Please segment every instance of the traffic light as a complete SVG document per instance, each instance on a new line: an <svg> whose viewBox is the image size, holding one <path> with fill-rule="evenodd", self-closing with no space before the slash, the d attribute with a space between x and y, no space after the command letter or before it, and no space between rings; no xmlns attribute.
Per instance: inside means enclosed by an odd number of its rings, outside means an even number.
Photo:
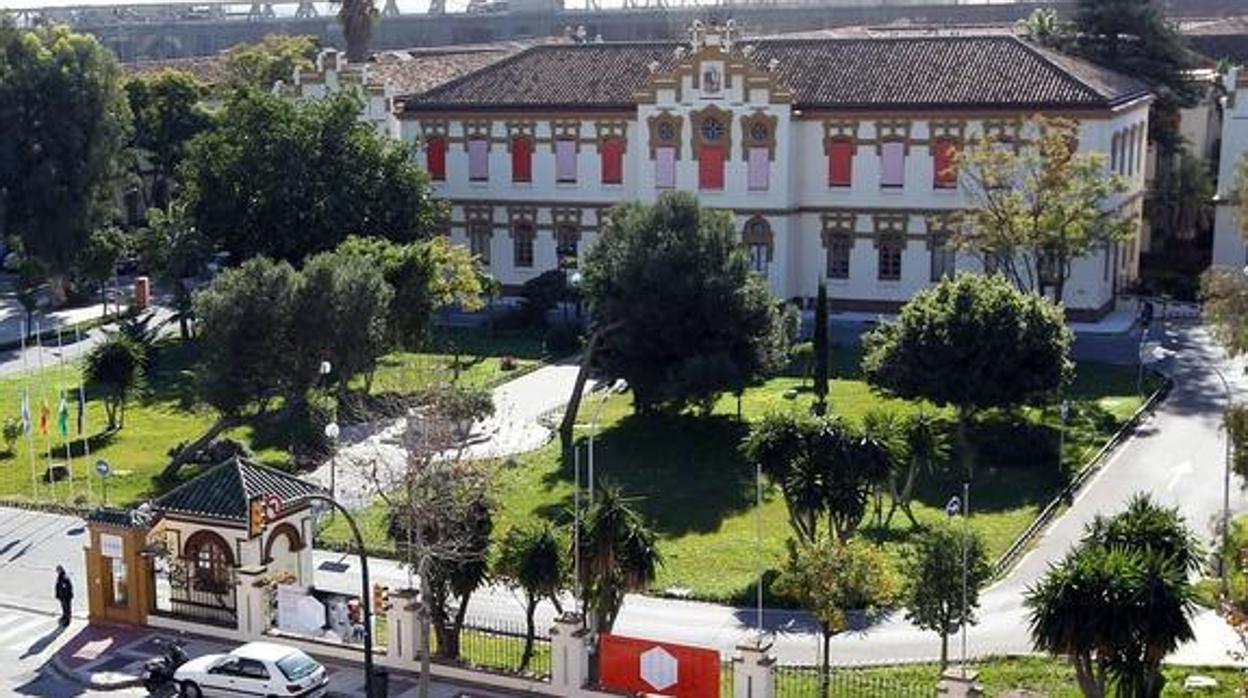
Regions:
<svg viewBox="0 0 1248 698"><path fill-rule="evenodd" d="M266 520L264 499L261 497L253 497L249 503L248 527L249 537L253 538L258 536L264 531Z"/></svg>

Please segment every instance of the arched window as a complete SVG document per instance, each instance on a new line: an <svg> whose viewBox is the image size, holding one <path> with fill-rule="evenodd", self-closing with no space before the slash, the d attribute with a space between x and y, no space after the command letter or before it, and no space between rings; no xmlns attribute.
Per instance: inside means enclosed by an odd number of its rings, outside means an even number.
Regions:
<svg viewBox="0 0 1248 698"><path fill-rule="evenodd" d="M726 152L724 133L724 125L717 119L713 117L705 117L701 122L699 130L702 144L699 151L699 187L702 189L719 190L724 188L724 163Z"/></svg>
<svg viewBox="0 0 1248 698"><path fill-rule="evenodd" d="M227 591L231 583L234 559L227 543L220 535L210 531L200 530L187 539L184 550L190 572L191 588L197 591L220 593Z"/></svg>
<svg viewBox="0 0 1248 698"><path fill-rule="evenodd" d="M755 216L745 223L742 236L743 242L750 260L751 270L765 275L768 270L768 266L773 256L773 234L768 222L760 216Z"/></svg>

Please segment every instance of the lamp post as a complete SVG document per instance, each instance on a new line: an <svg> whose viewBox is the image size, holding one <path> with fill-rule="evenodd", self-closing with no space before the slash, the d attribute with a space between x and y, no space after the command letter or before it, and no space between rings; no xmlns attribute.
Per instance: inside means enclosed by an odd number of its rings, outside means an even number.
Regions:
<svg viewBox="0 0 1248 698"><path fill-rule="evenodd" d="M956 495L950 499L946 506L946 513L950 518L961 516L963 520L962 555L962 593L960 618L961 642L961 655L960 668L963 678L967 676L967 653L968 649L967 632L969 557L969 482L964 482L961 499Z"/></svg>
<svg viewBox="0 0 1248 698"><path fill-rule="evenodd" d="M1059 474L1063 473L1063 460L1065 432L1070 408L1069 401L1064 399L1061 403L1060 410L1059 446L1057 456L1057 466Z"/></svg>
<svg viewBox="0 0 1248 698"><path fill-rule="evenodd" d="M596 406L591 421L591 427L587 452L587 467L588 507L592 508L594 498L595 476L594 462L595 440L600 414L607 400L611 395L621 392L628 385L623 379L619 379L607 388ZM574 546L576 550L574 561L578 597L582 597L582 591L580 587L580 531L581 527L580 500L580 472L579 449L573 441L574 465L576 481L575 485L574 504L576 521L574 533ZM586 612L584 599L580 598L583 624L587 622L589 616Z"/></svg>
<svg viewBox="0 0 1248 698"><path fill-rule="evenodd" d="M336 457L338 446L338 441L340 434L340 427L336 422L332 421L325 425L324 432L325 437L330 440L332 449L330 459L331 472L330 493L330 497L336 497Z"/></svg>
<svg viewBox="0 0 1248 698"><path fill-rule="evenodd" d="M1228 590L1227 561L1226 557L1228 550L1230 514L1231 451L1232 447L1230 431L1224 421L1223 429L1224 443L1224 468L1222 513L1220 519L1220 541L1221 545L1220 566L1220 585L1221 591L1225 597ZM1224 413L1231 408L1233 401L1233 396L1230 385L1222 371L1211 362L1209 366L1222 383L1226 407Z"/></svg>
<svg viewBox="0 0 1248 698"><path fill-rule="evenodd" d="M364 631L364 652L365 694L366 698L384 698L386 685L384 675L382 684L378 685L375 679L373 658L371 592L366 548L356 523L350 512L332 497L321 494L311 494L306 496L311 501L324 503L343 513L356 543L360 559L362 583L361 600Z"/></svg>
<svg viewBox="0 0 1248 698"><path fill-rule="evenodd" d="M618 379L605 390L595 409L591 422L591 427L588 448L588 504L591 508L594 500L595 478L595 438L601 412L610 396L621 392L627 387L627 383L622 379Z"/></svg>

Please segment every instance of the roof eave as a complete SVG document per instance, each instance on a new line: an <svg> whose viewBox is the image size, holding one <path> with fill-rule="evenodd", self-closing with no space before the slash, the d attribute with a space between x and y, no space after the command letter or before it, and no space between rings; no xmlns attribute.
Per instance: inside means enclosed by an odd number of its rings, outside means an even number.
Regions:
<svg viewBox="0 0 1248 698"><path fill-rule="evenodd" d="M562 103L540 104L514 103L471 103L467 104L447 103L419 103L405 102L400 115L411 113L439 113L473 111L493 112L534 111L539 112L554 111L632 112L636 111L638 105L634 103Z"/></svg>

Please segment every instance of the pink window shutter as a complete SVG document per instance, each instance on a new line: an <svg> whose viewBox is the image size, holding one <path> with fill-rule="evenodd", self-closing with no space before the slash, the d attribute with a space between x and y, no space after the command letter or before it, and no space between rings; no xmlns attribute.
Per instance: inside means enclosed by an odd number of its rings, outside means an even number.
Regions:
<svg viewBox="0 0 1248 698"><path fill-rule="evenodd" d="M676 183L675 168L675 151L673 147L661 147L656 149L655 170L655 175L656 187L661 188L674 188Z"/></svg>
<svg viewBox="0 0 1248 698"><path fill-rule="evenodd" d="M887 142L882 145L881 180L882 187L901 187L904 183L904 165L905 159L904 144L899 142Z"/></svg>
<svg viewBox="0 0 1248 698"><path fill-rule="evenodd" d="M560 140L555 143L556 153L556 181L561 182L575 182L577 177L577 162L576 143L571 140Z"/></svg>
<svg viewBox="0 0 1248 698"><path fill-rule="evenodd" d="M468 150L469 180L484 180L488 179L488 145L486 141L482 140L470 140L467 145Z"/></svg>
<svg viewBox="0 0 1248 698"><path fill-rule="evenodd" d="M749 149L748 158L748 189L753 190L767 190L769 186L769 177L770 161L768 147L754 147Z"/></svg>

